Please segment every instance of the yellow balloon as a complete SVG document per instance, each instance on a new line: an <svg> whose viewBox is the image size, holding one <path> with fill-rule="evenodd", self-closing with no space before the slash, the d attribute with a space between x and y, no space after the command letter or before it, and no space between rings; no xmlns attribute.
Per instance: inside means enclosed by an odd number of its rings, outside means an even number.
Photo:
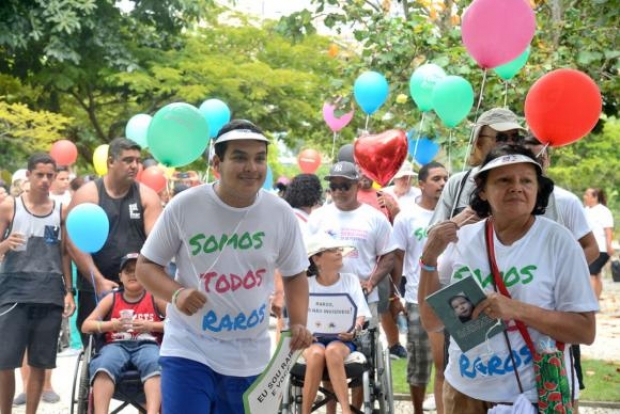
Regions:
<svg viewBox="0 0 620 414"><path fill-rule="evenodd" d="M109 144L102 144L96 148L93 154L93 163L96 173L100 176L107 174L107 161L109 149Z"/></svg>
<svg viewBox="0 0 620 414"><path fill-rule="evenodd" d="M167 167L163 164L159 163L157 167L164 172L164 174L167 179L171 179L173 177L176 170L175 167Z"/></svg>
<svg viewBox="0 0 620 414"><path fill-rule="evenodd" d="M381 190L382 186L378 183L377 182L373 182L372 187L373 189L377 190Z"/></svg>

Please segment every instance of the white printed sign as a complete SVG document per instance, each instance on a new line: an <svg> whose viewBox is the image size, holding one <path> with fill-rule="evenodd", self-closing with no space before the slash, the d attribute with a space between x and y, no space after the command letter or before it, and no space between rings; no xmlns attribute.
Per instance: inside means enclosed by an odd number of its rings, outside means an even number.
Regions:
<svg viewBox="0 0 620 414"><path fill-rule="evenodd" d="M310 294L307 324L308 329L316 336L335 336L344 332L349 332L354 329L357 315L357 307L350 296L344 293L334 294L322 293L324 294Z"/></svg>

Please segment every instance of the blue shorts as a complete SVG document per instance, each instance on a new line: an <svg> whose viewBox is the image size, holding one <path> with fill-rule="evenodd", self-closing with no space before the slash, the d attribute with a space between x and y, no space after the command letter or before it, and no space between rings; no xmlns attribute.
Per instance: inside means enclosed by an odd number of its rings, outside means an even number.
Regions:
<svg viewBox="0 0 620 414"><path fill-rule="evenodd" d="M91 362L89 368L91 385L97 373L104 372L116 383L124 372L128 371L132 367L139 371L141 380L143 383L148 379L152 377L161 375L161 371L158 363L159 355L159 346L155 342L147 341L121 341L107 344L102 347L100 351Z"/></svg>
<svg viewBox="0 0 620 414"><path fill-rule="evenodd" d="M210 367L192 360L176 357L161 357L160 362L162 369L161 387L162 391L162 412L167 413L235 414L244 413L243 395L258 376L240 377L226 376L213 371Z"/></svg>

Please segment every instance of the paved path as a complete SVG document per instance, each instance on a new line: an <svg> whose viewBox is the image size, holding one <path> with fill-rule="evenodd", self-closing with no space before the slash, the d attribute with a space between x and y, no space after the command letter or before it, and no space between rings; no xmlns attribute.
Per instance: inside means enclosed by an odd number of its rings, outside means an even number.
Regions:
<svg viewBox="0 0 620 414"><path fill-rule="evenodd" d="M582 357L592 359L602 359L614 361L620 361L620 283L614 283L606 278L604 287L603 298L601 302L601 313L597 315L597 337L593 346L582 346ZM58 368L54 371L53 382L55 389L61 396L61 402L54 404L41 403L38 413L46 414L66 414L70 412L71 390L75 366L77 359L77 355L59 355L57 362ZM620 408L582 407L579 414L620 414ZM409 401L397 401L395 412L399 414L409 414L414 412ZM17 414L25 413L24 406L14 407L13 412ZM21 392L21 383L18 373L17 384L17 393ZM137 410L127 410L129 414Z"/></svg>

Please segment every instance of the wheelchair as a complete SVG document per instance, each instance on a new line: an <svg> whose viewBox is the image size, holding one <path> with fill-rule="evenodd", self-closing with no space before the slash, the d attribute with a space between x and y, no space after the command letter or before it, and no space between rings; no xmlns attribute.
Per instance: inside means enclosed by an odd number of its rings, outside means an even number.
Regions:
<svg viewBox="0 0 620 414"><path fill-rule="evenodd" d="M92 388L90 383L89 366L91 361L99 350L103 345L103 335L90 335L88 347L79 354L74 372L73 386L72 389L70 414L90 414L94 413ZM130 366L130 369L124 372L122 377L116 385L113 399L122 402L119 406L111 411L111 414L116 414L130 406L134 407L142 414L146 414L145 404L146 400L139 372Z"/></svg>
<svg viewBox="0 0 620 414"><path fill-rule="evenodd" d="M361 410L351 406L353 412L360 414L394 414L394 406L391 369L389 349L385 348L379 336L379 327L365 328L358 336L355 341L357 350L349 355L345 361L345 372L350 390L362 386L363 396L363 402ZM283 386L284 391L280 414L296 414L301 412L302 406L302 394L306 365L302 355L293 367ZM330 401L337 401L335 394L320 385L318 397L311 408L313 412L324 406ZM323 381L330 381L326 368L323 375Z"/></svg>

